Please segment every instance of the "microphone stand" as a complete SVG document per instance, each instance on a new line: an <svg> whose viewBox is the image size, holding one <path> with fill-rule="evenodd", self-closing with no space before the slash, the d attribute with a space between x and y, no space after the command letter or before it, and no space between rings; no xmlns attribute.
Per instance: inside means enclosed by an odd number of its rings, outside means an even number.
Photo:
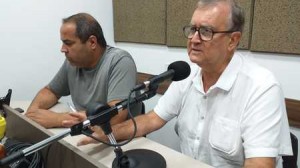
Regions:
<svg viewBox="0 0 300 168"><path fill-rule="evenodd" d="M82 132L84 130L90 125L97 125L101 127L105 134L108 138L111 145L115 147L114 151L116 156L112 164L112 168L154 168L152 167L159 168L166 168L166 162L164 158L158 153L150 150L144 149L137 149L131 150L124 152L118 144L112 132L111 126L109 121L113 116L117 114L117 112L127 108L128 105L136 104L137 103L150 98L156 95L156 91L159 85L151 85L149 89L142 94L132 99L120 102L111 108L100 103L94 105L94 107L88 109L90 116L88 118L89 122L84 124L81 123L72 127L71 135L75 135ZM90 114L90 112L98 114L96 115ZM93 139L97 140L96 138Z"/></svg>
<svg viewBox="0 0 300 168"><path fill-rule="evenodd" d="M137 149L129 150L125 152L123 152L120 146L115 146L114 153L115 151L116 157L112 164L112 168L154 168L152 167L159 168L166 168L166 161L163 157L163 156L156 152L146 149ZM113 134L111 128L107 130L103 130L112 144L117 144L117 143ZM156 85L146 92L141 95L145 95L147 98L153 97L156 93L158 86ZM140 98L144 100L146 99Z"/></svg>
<svg viewBox="0 0 300 168"><path fill-rule="evenodd" d="M128 104L134 104L153 97L156 93L157 85L155 89L151 89L142 94L128 102L125 100L119 103L115 106L101 112L97 115L88 117L88 119L83 122L79 123L56 135L50 137L20 151L18 151L0 160L0 166L9 164L20 159L29 155L47 146L50 144L63 138L70 134L72 136L82 134L83 131L87 130L89 125L100 125L103 130L109 139L110 143L115 147L114 151L116 156L112 164L113 168L166 168L166 162L164 158L158 153L150 150L144 149L140 149L130 150L123 153L123 152L120 146L118 146L114 136L112 133L111 127L109 122L112 117L119 111L126 108Z"/></svg>

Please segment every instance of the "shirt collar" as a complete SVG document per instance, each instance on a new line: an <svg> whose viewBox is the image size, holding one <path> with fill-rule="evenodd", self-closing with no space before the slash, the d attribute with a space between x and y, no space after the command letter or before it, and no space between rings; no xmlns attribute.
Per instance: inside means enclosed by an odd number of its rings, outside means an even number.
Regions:
<svg viewBox="0 0 300 168"><path fill-rule="evenodd" d="M229 91L233 85L237 77L237 75L241 66L241 56L238 54L234 54L234 55L228 65L223 72L218 80L215 85L212 86L209 90L216 88L216 87L222 89L226 91ZM192 79L194 85L197 90L204 94L202 77L201 68L199 68L199 69L193 80Z"/></svg>
<svg viewBox="0 0 300 168"><path fill-rule="evenodd" d="M239 70L241 66L241 56L238 54L234 54L234 55L228 65L223 72L215 85L215 87L217 87L227 91L229 91L233 85L237 77Z"/></svg>
<svg viewBox="0 0 300 168"><path fill-rule="evenodd" d="M192 80L193 84L196 89L197 90L202 93L205 94L204 92L202 78L201 68L199 68L195 76Z"/></svg>

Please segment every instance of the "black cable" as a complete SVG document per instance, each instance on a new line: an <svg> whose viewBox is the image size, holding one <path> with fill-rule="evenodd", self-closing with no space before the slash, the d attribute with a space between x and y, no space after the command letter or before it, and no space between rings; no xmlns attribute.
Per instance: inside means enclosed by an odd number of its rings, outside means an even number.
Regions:
<svg viewBox="0 0 300 168"><path fill-rule="evenodd" d="M90 133L87 131L83 130L82 133L83 134L91 138L92 138L97 141L107 145L110 146L117 147L122 146L128 144L133 138L134 140L135 134L136 136L137 128L136 121L134 119L133 115L131 114L130 105L131 100L131 96L134 91L131 90L128 96L127 102L127 106L128 114L134 125L134 131L132 135L129 139L124 142L115 144L110 144L112 143L105 142L102 140L95 137Z"/></svg>
<svg viewBox="0 0 300 168"><path fill-rule="evenodd" d="M25 168L23 167L30 168L44 168L44 162L40 152L35 152L19 160L9 164L9 167L14 168ZM8 156L15 152L20 151L32 145L33 144L22 142L12 139L11 140L10 138L6 140L4 146Z"/></svg>
<svg viewBox="0 0 300 168"><path fill-rule="evenodd" d="M45 165L47 165L48 157L49 157L50 149L51 149L53 144L51 144L47 147L44 157L45 155L44 159L45 157L44 164Z"/></svg>

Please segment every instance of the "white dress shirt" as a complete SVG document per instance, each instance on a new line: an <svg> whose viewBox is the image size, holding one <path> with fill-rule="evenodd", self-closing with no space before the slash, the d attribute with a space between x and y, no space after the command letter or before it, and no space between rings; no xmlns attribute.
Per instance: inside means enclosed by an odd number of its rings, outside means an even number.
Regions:
<svg viewBox="0 0 300 168"><path fill-rule="evenodd" d="M182 153L216 167L242 167L244 163L245 158L260 157L277 157L281 155L287 155L292 153L289 131L289 127L287 118L284 97L280 85L271 72L264 68L256 64L249 59L239 54L235 54L229 64L216 83L205 93L203 89L201 70L198 66L193 66L192 71L189 77L182 81L172 83L166 93L162 96L154 110L162 119L168 121L175 117L178 118L175 129L180 139L180 144Z"/></svg>

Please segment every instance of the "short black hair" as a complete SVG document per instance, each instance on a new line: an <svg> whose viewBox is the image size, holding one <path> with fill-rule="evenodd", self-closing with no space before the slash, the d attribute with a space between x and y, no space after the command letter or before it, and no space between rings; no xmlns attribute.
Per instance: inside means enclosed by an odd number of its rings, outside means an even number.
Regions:
<svg viewBox="0 0 300 168"><path fill-rule="evenodd" d="M97 20L89 14L85 13L78 13L63 19L62 22L65 23L75 23L76 27L76 34L82 43L85 43L89 38L92 35L96 36L99 45L105 48L107 44L101 27Z"/></svg>

